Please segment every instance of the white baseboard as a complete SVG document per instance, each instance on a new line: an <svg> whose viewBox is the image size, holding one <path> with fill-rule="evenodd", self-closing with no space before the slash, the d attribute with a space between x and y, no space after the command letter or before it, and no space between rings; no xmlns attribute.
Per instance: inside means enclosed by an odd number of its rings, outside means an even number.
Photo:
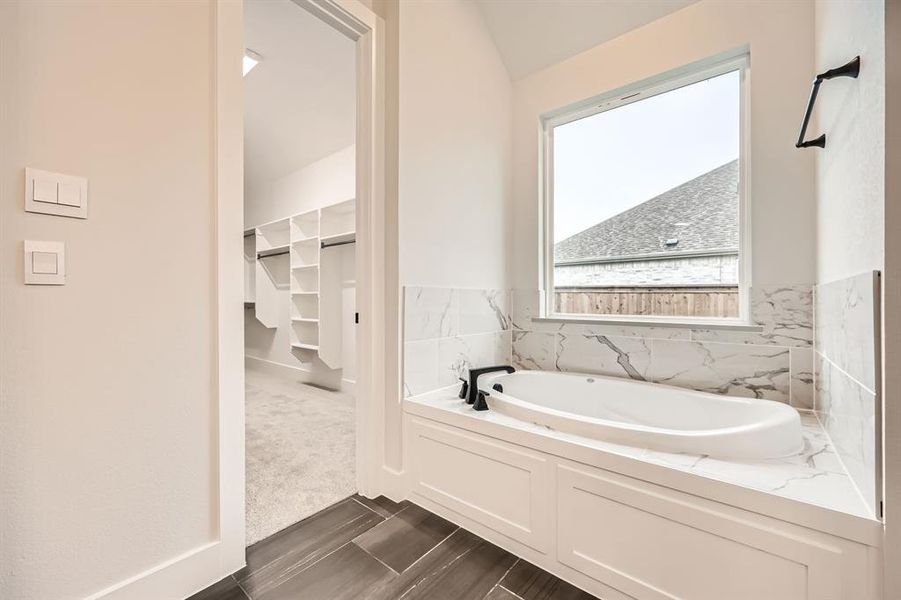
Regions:
<svg viewBox="0 0 901 600"><path fill-rule="evenodd" d="M410 487L406 471L398 471L382 465L381 482L381 493L385 496L394 501L399 502L408 498L410 493Z"/></svg>
<svg viewBox="0 0 901 600"><path fill-rule="evenodd" d="M244 566L243 558L240 564L225 564L221 542L217 541L202 546L150 568L145 571L89 596L85 600L181 600L221 580Z"/></svg>

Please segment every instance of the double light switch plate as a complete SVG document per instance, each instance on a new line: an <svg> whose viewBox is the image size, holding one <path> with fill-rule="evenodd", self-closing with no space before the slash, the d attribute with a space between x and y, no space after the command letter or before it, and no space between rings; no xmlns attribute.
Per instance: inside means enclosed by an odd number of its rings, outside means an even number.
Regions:
<svg viewBox="0 0 901 600"><path fill-rule="evenodd" d="M44 171L30 168L25 168L25 208L26 212L54 215L68 217L86 219L88 202L87 191L87 179L85 178Z"/></svg>

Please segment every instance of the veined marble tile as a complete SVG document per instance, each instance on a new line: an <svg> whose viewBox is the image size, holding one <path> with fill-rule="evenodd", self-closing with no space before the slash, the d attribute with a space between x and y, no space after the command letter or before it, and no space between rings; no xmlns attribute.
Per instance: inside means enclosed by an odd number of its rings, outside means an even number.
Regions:
<svg viewBox="0 0 901 600"><path fill-rule="evenodd" d="M561 333L591 336L629 337L651 339L671 339L686 340L690 339L691 330L686 328L672 327L639 326L608 324L601 324L564 323L558 328Z"/></svg>
<svg viewBox="0 0 901 600"><path fill-rule="evenodd" d="M511 363L511 335L509 331L451 337L438 340L438 385L441 387L453 384L466 375L469 369Z"/></svg>
<svg viewBox="0 0 901 600"><path fill-rule="evenodd" d="M789 350L781 347L668 340L651 340L651 361L647 371L648 379L656 382L720 394L774 400L784 402L789 402L790 361Z"/></svg>
<svg viewBox="0 0 901 600"><path fill-rule="evenodd" d="M556 334L543 332L512 330L512 354L513 366L518 369L539 370L547 370L552 371L556 369Z"/></svg>
<svg viewBox="0 0 901 600"><path fill-rule="evenodd" d="M819 285L815 287L816 337L817 350L869 390L875 391L876 366L875 361L876 334L875 329L876 283L873 272L867 272L853 277Z"/></svg>
<svg viewBox="0 0 901 600"><path fill-rule="evenodd" d="M458 290L446 288L406 287L404 291L404 340L411 341L449 337L459 334L459 294Z"/></svg>
<svg viewBox="0 0 901 600"><path fill-rule="evenodd" d="M610 337L597 335L557 334L557 370L564 371L594 373L629 378L643 381L648 379L646 375L651 359L651 345L647 339L624 337Z"/></svg>
<svg viewBox="0 0 901 600"><path fill-rule="evenodd" d="M459 298L459 334L463 335L501 331L509 329L510 293L504 290L487 290L461 289L457 291Z"/></svg>
<svg viewBox="0 0 901 600"><path fill-rule="evenodd" d="M790 348L790 362L791 384L790 402L792 406L799 409L810 410L814 409L814 373L813 358L814 350L810 348Z"/></svg>
<svg viewBox="0 0 901 600"><path fill-rule="evenodd" d="M751 289L750 297L750 313L752 321L764 329L760 332L749 332L709 329L692 329L692 341L714 341L760 345L773 345L797 347L810 347L813 342L813 288L809 285L785 285L783 286L756 286Z"/></svg>
<svg viewBox="0 0 901 600"><path fill-rule="evenodd" d="M540 314L540 310L541 292L536 289L514 289L510 291L510 311L508 320L512 329L517 330L538 330L540 324L532 322L532 318Z"/></svg>
<svg viewBox="0 0 901 600"><path fill-rule="evenodd" d="M404 342L404 363L403 367L404 381L404 396L407 397L427 392L439 388L438 382L438 340L420 340Z"/></svg>
<svg viewBox="0 0 901 600"><path fill-rule="evenodd" d="M876 396L833 365L828 359L816 353L816 397L817 411L825 429L830 437L836 452L870 509L875 512L876 500L876 442L875 422Z"/></svg>

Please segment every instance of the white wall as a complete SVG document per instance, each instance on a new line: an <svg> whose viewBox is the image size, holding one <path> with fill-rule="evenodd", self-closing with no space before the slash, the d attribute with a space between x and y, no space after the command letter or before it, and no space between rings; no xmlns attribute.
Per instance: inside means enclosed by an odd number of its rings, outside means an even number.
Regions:
<svg viewBox="0 0 901 600"><path fill-rule="evenodd" d="M0 2L0 196L0 497L0 595L11 600L80 599L216 539L215 280L213 123L213 14L210 2L110 2ZM28 166L89 177L90 207L87 221L23 213L23 168ZM68 283L63 287L23 286L21 240L59 240L67 243Z"/></svg>
<svg viewBox="0 0 901 600"><path fill-rule="evenodd" d="M539 116L544 113L717 54L748 45L751 53L750 93L753 284L812 283L815 269L815 209L813 191L813 154L793 148L813 72L813 6L810 2L789 0L777 2L704 0L518 81L514 88L514 250L512 254L514 287L532 289L539 287L539 221L538 166Z"/></svg>
<svg viewBox="0 0 901 600"><path fill-rule="evenodd" d="M511 84L505 68L474 3L455 0L400 3L399 164L400 278L402 285L486 288L507 288L507 259L510 232L509 215L511 172Z"/></svg>
<svg viewBox="0 0 901 600"><path fill-rule="evenodd" d="M857 275L866 271L882 268L884 261L883 231L885 191L885 9L883 1L817 0L816 5L816 71L821 72L844 64L855 56L861 55L861 71L858 79L843 78L831 80L823 84L817 101L815 135L825 131L827 136L826 148L814 151L816 158L817 223L817 282L824 283Z"/></svg>
<svg viewBox="0 0 901 600"><path fill-rule="evenodd" d="M248 190L245 200L245 227L248 228L354 198L355 194L355 147L349 147L304 167L268 185ZM245 310L245 354L249 357L299 370L306 381L336 389L355 380L354 362L347 364L346 359L355 355L352 334L344 343L345 369L333 370L317 359L310 363L300 362L291 351L291 306L290 289L275 290L280 308L278 328L274 329L265 328L254 316L254 310ZM354 279L354 251L352 246L342 248L343 281ZM345 323L350 323L353 309L351 304L344 307ZM256 282L258 286L272 283Z"/></svg>

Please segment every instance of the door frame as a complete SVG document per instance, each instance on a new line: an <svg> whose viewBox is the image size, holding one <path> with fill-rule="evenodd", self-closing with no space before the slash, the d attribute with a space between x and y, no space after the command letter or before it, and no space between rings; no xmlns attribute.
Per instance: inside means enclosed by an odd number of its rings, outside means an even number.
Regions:
<svg viewBox="0 0 901 600"><path fill-rule="evenodd" d="M371 498L381 493L380 475L383 463L386 378L386 293L385 118L385 22L359 0L291 0L353 41L356 46L356 188L357 310L360 316L356 331L357 378L355 387L356 409L356 480L358 492ZM221 578L245 565L244 358L243 319L243 83L240 65L244 53L242 0L216 0L216 107L215 142L217 213L216 222L217 256L217 293L218 473L218 544L220 548Z"/></svg>

